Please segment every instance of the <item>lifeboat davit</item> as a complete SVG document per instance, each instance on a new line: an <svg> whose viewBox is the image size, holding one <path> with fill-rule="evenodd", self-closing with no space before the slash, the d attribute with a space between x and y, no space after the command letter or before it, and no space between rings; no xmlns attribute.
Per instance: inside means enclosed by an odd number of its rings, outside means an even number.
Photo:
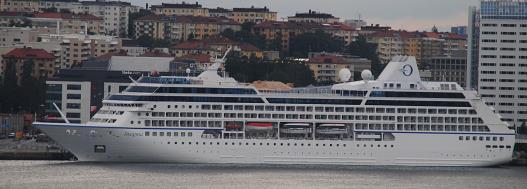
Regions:
<svg viewBox="0 0 527 189"><path fill-rule="evenodd" d="M273 126L273 124L271 123L253 122L248 122L245 127L246 131L267 131L272 130Z"/></svg>

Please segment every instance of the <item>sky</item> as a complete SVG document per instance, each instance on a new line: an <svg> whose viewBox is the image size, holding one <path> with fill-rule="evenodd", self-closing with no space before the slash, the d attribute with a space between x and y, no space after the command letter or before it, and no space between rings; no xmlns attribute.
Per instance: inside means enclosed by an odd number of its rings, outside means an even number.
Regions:
<svg viewBox="0 0 527 189"><path fill-rule="evenodd" d="M357 19L359 16L369 24L375 24L388 25L395 29L403 29L411 31L420 30L430 30L435 25L442 31L449 31L451 26L467 25L467 11L469 6L477 6L480 0L197 0L201 4L205 7L209 8L222 7L226 8L241 7L249 7L253 5L256 7L261 7L266 6L272 10L278 12L278 19L286 18L293 15L298 12L306 12L310 9L316 11L331 13L342 20L347 19ZM123 0L132 2L132 4L144 7L146 3L153 5L163 3L181 3L181 0ZM186 0L187 3L195 3L195 0Z"/></svg>

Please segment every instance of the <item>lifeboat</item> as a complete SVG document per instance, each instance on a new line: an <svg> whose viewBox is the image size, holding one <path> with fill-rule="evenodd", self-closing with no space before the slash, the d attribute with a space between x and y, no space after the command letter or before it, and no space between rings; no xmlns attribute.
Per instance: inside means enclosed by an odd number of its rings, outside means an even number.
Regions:
<svg viewBox="0 0 527 189"><path fill-rule="evenodd" d="M295 134L304 134L311 133L311 125L308 123L286 123L280 129L282 133Z"/></svg>
<svg viewBox="0 0 527 189"><path fill-rule="evenodd" d="M318 134L343 134L347 133L346 125L345 124L333 123L330 123L326 124L321 124L317 127L316 132Z"/></svg>
<svg viewBox="0 0 527 189"><path fill-rule="evenodd" d="M268 131L272 130L273 126L273 124L271 123L253 122L248 122L245 127L246 131Z"/></svg>
<svg viewBox="0 0 527 189"><path fill-rule="evenodd" d="M227 129L232 130L236 130L241 129L242 126L241 123L233 122L229 122L231 123L226 123L228 124L224 127Z"/></svg>

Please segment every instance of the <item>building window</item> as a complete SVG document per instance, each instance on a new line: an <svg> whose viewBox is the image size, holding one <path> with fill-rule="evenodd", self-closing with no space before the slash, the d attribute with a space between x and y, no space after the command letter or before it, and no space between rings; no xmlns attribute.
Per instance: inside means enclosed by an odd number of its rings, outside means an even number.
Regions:
<svg viewBox="0 0 527 189"><path fill-rule="evenodd" d="M68 90L81 90L81 85L68 84L67 87Z"/></svg>

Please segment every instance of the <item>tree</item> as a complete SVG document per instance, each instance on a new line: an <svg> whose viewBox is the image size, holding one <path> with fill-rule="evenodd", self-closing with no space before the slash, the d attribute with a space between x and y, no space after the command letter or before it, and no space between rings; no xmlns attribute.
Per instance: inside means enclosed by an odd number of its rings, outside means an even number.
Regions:
<svg viewBox="0 0 527 189"><path fill-rule="evenodd" d="M321 30L317 30L314 32L310 32L297 35L290 38L290 42L289 55L296 57L307 57L309 52L323 52L321 51L330 52L339 52L344 49L345 43L342 39L332 36L332 35Z"/></svg>
<svg viewBox="0 0 527 189"><path fill-rule="evenodd" d="M16 62L12 59L6 59L5 62L6 62L4 70L3 87L1 91L2 93L2 100L1 98L2 103L2 107L1 111L4 112L11 112L17 109L18 105L18 102L20 98L18 96L18 78L16 74Z"/></svg>
<svg viewBox="0 0 527 189"><path fill-rule="evenodd" d="M236 31L236 32L231 29L226 29L219 34L234 41L244 42L248 43L257 47L260 49L267 50L267 42L263 36L253 34L252 32L252 28L253 28L255 24L251 22L246 22L242 24L242 28L241 31Z"/></svg>
<svg viewBox="0 0 527 189"><path fill-rule="evenodd" d="M164 39L155 39L149 36L144 35L137 38L137 41L140 46L151 48L170 48L172 45L172 41Z"/></svg>
<svg viewBox="0 0 527 189"><path fill-rule="evenodd" d="M272 62L264 63L260 60L252 58L241 57L236 51L227 56L227 60L225 66L226 71L237 80L243 82L251 82L259 80L267 80L278 81L286 83L294 83L295 86L306 86L314 83L313 73L308 66L300 62L296 62L291 60L283 60Z"/></svg>
<svg viewBox="0 0 527 189"><path fill-rule="evenodd" d="M355 40L347 46L347 52L353 55L368 59L371 61L371 70L374 76L377 78L382 71L384 67L385 66L381 63L377 53L377 45L373 43L368 43L365 37L363 36L358 36Z"/></svg>

